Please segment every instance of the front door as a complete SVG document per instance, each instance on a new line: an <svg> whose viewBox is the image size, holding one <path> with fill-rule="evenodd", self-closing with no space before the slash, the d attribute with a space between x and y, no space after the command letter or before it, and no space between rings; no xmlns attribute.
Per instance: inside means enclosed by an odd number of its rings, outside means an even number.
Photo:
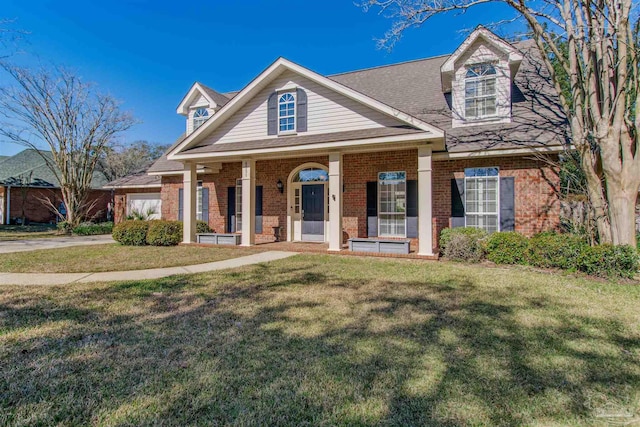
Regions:
<svg viewBox="0 0 640 427"><path fill-rule="evenodd" d="M324 241L325 219L325 184L307 184L302 186L302 241Z"/></svg>

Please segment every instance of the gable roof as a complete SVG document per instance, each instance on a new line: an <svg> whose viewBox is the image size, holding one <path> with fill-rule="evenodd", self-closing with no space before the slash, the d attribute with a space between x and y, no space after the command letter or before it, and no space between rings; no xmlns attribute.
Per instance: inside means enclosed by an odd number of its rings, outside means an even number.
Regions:
<svg viewBox="0 0 640 427"><path fill-rule="evenodd" d="M286 70L293 72L371 108L393 117L401 122L430 134L434 138L445 136L441 130L432 125L380 101L337 82L281 57L272 64L253 80L214 115L195 131L189 135L168 154L168 159L172 161L172 157L198 143L200 140L232 115L269 83Z"/></svg>
<svg viewBox="0 0 640 427"><path fill-rule="evenodd" d="M198 98L195 98L199 95L204 96L208 101L211 108L219 109L229 102L229 98L228 97L198 82L195 82L179 104L177 108L177 113L183 115L188 114L188 109L190 104Z"/></svg>
<svg viewBox="0 0 640 427"><path fill-rule="evenodd" d="M112 181L105 185L104 188L108 189L125 188L161 188L161 176L147 175L147 171L140 171Z"/></svg>
<svg viewBox="0 0 640 427"><path fill-rule="evenodd" d="M39 152L33 149L26 149L13 156L7 158L2 161L0 168L0 185L9 186L21 186L24 180L28 180L28 186L37 187L46 187L59 188L59 182L55 175L48 166L43 156L53 162L52 156L50 151L39 150ZM99 188L103 186L106 181L100 173L95 172L92 181L92 188Z"/></svg>

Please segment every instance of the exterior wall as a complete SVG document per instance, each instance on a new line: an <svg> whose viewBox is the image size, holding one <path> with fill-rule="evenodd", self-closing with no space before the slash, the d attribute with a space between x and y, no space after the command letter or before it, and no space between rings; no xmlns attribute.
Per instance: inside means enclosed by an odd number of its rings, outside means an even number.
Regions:
<svg viewBox="0 0 640 427"><path fill-rule="evenodd" d="M267 101L270 94L279 89L300 87L306 91L308 109L307 120L308 130L304 134L317 134L373 128L403 124L399 121L367 107L359 103L287 70L242 107L233 116L223 123L203 143L208 144L215 142L226 143L259 139L278 138L277 135L267 136Z"/></svg>
<svg viewBox="0 0 640 427"><path fill-rule="evenodd" d="M161 192L161 188L140 188L118 189L114 190L114 222L118 223L122 221L126 218L127 212L127 194L138 193L157 193Z"/></svg>
<svg viewBox="0 0 640 427"><path fill-rule="evenodd" d="M60 189L38 188L31 188L11 187L10 194L10 211L9 213L12 224L16 218L22 218L23 214L23 200L24 202L24 216L29 222L36 223L52 223L56 221L56 216L52 209L41 199L47 199L53 201L57 207L62 199ZM110 199L110 192L105 190L91 190L89 197L89 203L96 203L89 213L90 217L102 220L106 218L106 214L107 204Z"/></svg>
<svg viewBox="0 0 640 427"><path fill-rule="evenodd" d="M433 161L433 221L435 233L434 246L442 229L448 227L451 214L451 179L464 177L464 169L468 167L500 167L500 177L515 177L515 230L529 236L541 231L556 228L559 223L559 201L555 192L559 177L543 162L519 157L479 159ZM366 237L366 183L377 180L379 171L405 171L408 180L417 180L417 149L391 152L352 154L345 155L343 159L344 183L343 225L345 238ZM262 161L256 162L256 185L263 185L263 233L256 235L256 244L274 241L273 226L281 226L280 235L283 240L287 234L287 181L292 170L304 163L313 162L328 166L328 156ZM235 185L236 179L241 177L241 163L224 163L219 173L198 176L204 187L209 188L209 225L217 232L226 232L227 202L227 188ZM162 219L176 220L178 216L178 192L182 185L182 176L171 176L162 178ZM282 195L275 185L279 179L286 185Z"/></svg>
<svg viewBox="0 0 640 427"><path fill-rule="evenodd" d="M485 41L479 37L458 60L455 64L455 70L452 85L452 127L474 125L485 122L489 123L504 122L509 122L511 114L511 83L510 70L507 56ZM493 63L496 70L496 116L485 120L465 120L465 78L468 65L482 63L489 62Z"/></svg>
<svg viewBox="0 0 640 427"><path fill-rule="evenodd" d="M515 231L530 236L542 231L556 229L560 222L560 202L556 191L559 187L559 178L557 173L542 161L521 157L505 157L503 158L469 159L459 160L433 161L433 213L437 223L437 232L438 236L443 228L448 227L451 214L451 179L464 178L464 169L472 167L500 167L500 177L515 177Z"/></svg>

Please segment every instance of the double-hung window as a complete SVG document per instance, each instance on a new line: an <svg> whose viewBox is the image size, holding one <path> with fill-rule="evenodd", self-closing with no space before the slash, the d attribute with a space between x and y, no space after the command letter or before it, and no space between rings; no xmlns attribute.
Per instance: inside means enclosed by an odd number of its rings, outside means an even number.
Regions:
<svg viewBox="0 0 640 427"><path fill-rule="evenodd" d="M279 133L294 132L296 129L295 104L295 97L293 92L288 92L278 96L278 125Z"/></svg>
<svg viewBox="0 0 640 427"><path fill-rule="evenodd" d="M200 126L206 122L209 117L209 113L207 109L205 108L198 108L194 111L193 118L193 129L194 131L200 127Z"/></svg>
<svg viewBox="0 0 640 427"><path fill-rule="evenodd" d="M378 205L379 235L390 237L406 237L406 172L402 171L395 171L393 172L382 172L378 174Z"/></svg>
<svg viewBox="0 0 640 427"><path fill-rule="evenodd" d="M468 67L465 78L465 119L479 119L496 115L496 69L492 64L486 63L472 65Z"/></svg>
<svg viewBox="0 0 640 427"><path fill-rule="evenodd" d="M469 168L465 169L465 226L472 227L483 229L489 233L499 231L499 170L495 167L487 168Z"/></svg>

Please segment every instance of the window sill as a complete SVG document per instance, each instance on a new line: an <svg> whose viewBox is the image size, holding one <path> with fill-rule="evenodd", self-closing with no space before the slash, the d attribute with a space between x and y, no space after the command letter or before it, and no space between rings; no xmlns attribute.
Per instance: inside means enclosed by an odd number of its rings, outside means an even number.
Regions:
<svg viewBox="0 0 640 427"><path fill-rule="evenodd" d="M297 135L297 131L283 131L278 133L278 136L290 136Z"/></svg>

